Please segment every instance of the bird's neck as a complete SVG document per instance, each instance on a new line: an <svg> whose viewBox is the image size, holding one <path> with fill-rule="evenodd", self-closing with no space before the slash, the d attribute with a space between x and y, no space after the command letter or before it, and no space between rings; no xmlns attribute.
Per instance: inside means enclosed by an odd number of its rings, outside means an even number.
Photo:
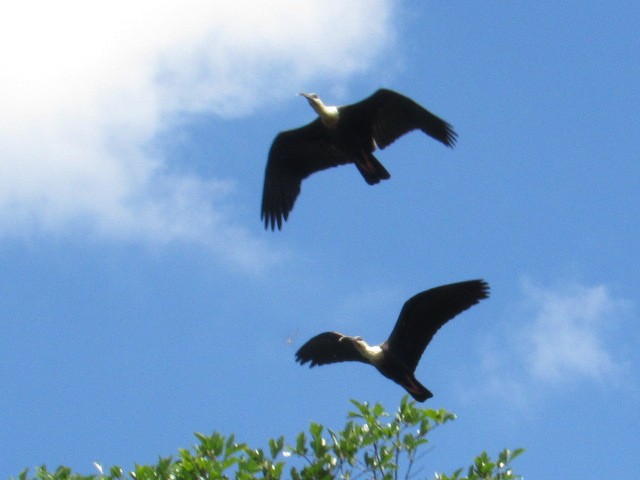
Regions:
<svg viewBox="0 0 640 480"><path fill-rule="evenodd" d="M323 104L321 100L318 99L312 106L316 113L320 116L321 120L326 127L330 128L334 127L337 123L339 119L339 111L337 107L333 106L327 106Z"/></svg>
<svg viewBox="0 0 640 480"><path fill-rule="evenodd" d="M383 357L383 353L382 348L378 345L371 346L363 341L358 343L358 346L361 353L370 363L374 365L378 365L382 361Z"/></svg>

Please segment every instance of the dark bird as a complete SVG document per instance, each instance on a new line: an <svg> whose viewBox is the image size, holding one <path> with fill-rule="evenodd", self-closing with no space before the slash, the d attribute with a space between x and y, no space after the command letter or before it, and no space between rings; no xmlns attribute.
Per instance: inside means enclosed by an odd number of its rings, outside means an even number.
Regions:
<svg viewBox="0 0 640 480"><path fill-rule="evenodd" d="M347 163L354 163L368 184L373 185L391 176L373 153L376 147L383 149L403 135L413 130L418 129L449 147L453 147L457 136L451 125L433 114L408 97L387 89L380 89L369 97L355 104L337 107L324 105L318 95L301 93L320 117L304 127L279 133L271 146L265 173L261 215L266 228L281 229L289 214L300 191L302 180L315 172Z"/></svg>
<svg viewBox="0 0 640 480"><path fill-rule="evenodd" d="M437 287L419 293L405 302L395 326L388 339L379 345L370 346L359 336L353 337L334 332L324 332L312 338L297 351L295 359L303 365L310 361L310 367L345 361L357 361L373 365L383 375L404 387L415 400L423 402L434 395L416 379L414 372L425 349L437 331L448 321L460 313L478 303L489 295L489 286L484 280L472 280Z"/></svg>

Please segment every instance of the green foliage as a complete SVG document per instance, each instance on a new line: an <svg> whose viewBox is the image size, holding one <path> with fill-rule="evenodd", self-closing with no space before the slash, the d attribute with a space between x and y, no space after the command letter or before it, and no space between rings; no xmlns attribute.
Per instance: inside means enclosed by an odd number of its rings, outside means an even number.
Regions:
<svg viewBox="0 0 640 480"><path fill-rule="evenodd" d="M294 480L372 479L377 480L392 480L415 477L412 473L422 447L428 443L427 435L436 427L455 419L455 415L443 409L436 410L419 408L405 396L394 414L388 414L380 403L372 405L351 400L355 410L348 412L348 420L343 430L334 431L312 421L308 431L299 433L294 444L285 446L284 437L268 440L268 452L236 442L234 434L227 437L215 432L211 436L195 433L199 442L192 450L180 449L176 459L161 457L156 465L138 465L125 475L120 467L114 466L107 473L96 463L99 474L86 476L72 473L68 467L61 467L50 473L45 466L38 467L31 478L26 470L20 473L18 480L118 480L128 478L132 480L201 480L205 479L278 480L282 478L287 464L290 478ZM512 472L510 464L523 450L501 451L495 462L484 452L479 455L463 476L463 469L456 470L451 476L436 474L435 480L514 480L522 478Z"/></svg>
<svg viewBox="0 0 640 480"><path fill-rule="evenodd" d="M307 443L304 433L299 434L295 448L290 449L292 454L305 460L304 467L291 467L291 478L296 479L338 478L351 479L359 473L366 474L365 478L384 479L396 479L402 462L406 461L406 475L408 476L415 461L418 448L427 442L427 434L436 426L454 419L454 415L444 410L429 410L416 408L415 403L405 396L402 400L397 412L392 416L385 411L382 405L378 403L372 406L352 400L356 410L348 413L349 420L343 430L339 431L328 430L329 439L322 435L323 427L312 422L309 431L311 440Z"/></svg>
<svg viewBox="0 0 640 480"><path fill-rule="evenodd" d="M513 473L509 465L511 461L521 454L525 450L520 448L513 451L506 449L499 453L497 463L491 460L486 452L482 452L475 460L474 464L469 467L466 476L462 475L463 469L459 469L451 476L440 474L435 475L437 480L515 480L523 478Z"/></svg>

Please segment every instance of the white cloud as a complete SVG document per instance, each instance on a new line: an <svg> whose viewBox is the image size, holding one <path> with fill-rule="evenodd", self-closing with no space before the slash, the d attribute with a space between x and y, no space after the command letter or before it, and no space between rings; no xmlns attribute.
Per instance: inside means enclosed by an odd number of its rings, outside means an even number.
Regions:
<svg viewBox="0 0 640 480"><path fill-rule="evenodd" d="M552 291L526 284L524 289L531 306L535 312L533 322L525 328L521 341L528 346L527 364L532 376L542 381L557 383L579 377L595 380L603 380L609 376L615 376L620 369L606 345L606 333L615 323L615 316L619 313L623 303L612 298L607 288L603 285L592 287L574 286L561 291Z"/></svg>
<svg viewBox="0 0 640 480"><path fill-rule="evenodd" d="M227 1L115 1L104 3L65 0L58 2L13 2L0 13L0 169L0 235L28 234L34 231L59 232L78 225L102 236L157 242L178 239L194 240L212 244L223 257L250 264L266 255L266 250L241 227L233 223L223 204L233 189L233 182L167 174L165 160L149 154L145 146L169 124L174 113L208 112L224 116L246 114L262 102L288 95L310 79L340 82L369 66L390 39L390 7L385 0L364 0L349 2L318 0L282 0L257 3L246 0Z"/></svg>
<svg viewBox="0 0 640 480"><path fill-rule="evenodd" d="M481 352L486 381L483 388L495 395L507 398L513 403L522 405L537 399L552 387L561 387L587 382L602 386L619 385L625 370L625 363L617 358L612 341L621 321L629 311L629 303L614 297L605 285L591 286L574 285L551 288L544 288L525 281L522 286L523 299L519 303L521 308L511 308L503 336L492 336L485 342Z"/></svg>

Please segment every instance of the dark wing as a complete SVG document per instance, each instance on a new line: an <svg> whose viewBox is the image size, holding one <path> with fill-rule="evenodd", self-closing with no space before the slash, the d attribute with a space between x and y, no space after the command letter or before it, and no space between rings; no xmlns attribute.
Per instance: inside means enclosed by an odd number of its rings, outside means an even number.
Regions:
<svg viewBox="0 0 640 480"><path fill-rule="evenodd" d="M355 346L353 338L336 332L324 332L312 338L303 345L296 353L296 360L303 365L307 362L311 362L310 367L332 363L348 361L359 361L368 363L359 352Z"/></svg>
<svg viewBox="0 0 640 480"><path fill-rule="evenodd" d="M448 321L477 303L489 295L489 286L484 280L473 280L436 287L420 293L407 300L402 309L397 322L387 342L390 352L408 368L413 372L417 365L425 349L437 331Z"/></svg>
<svg viewBox="0 0 640 480"><path fill-rule="evenodd" d="M343 121L347 118L351 121L364 127L363 123L369 122L368 128L380 149L386 147L403 135L415 129L420 129L426 134L450 147L455 145L457 135L450 124L436 116L411 99L399 93L386 89L380 89L369 97L357 103L342 107L341 112Z"/></svg>
<svg viewBox="0 0 640 480"><path fill-rule="evenodd" d="M340 150L334 146L329 135L319 119L315 121L298 129L282 132L276 136L270 150L265 173L261 214L265 224L265 228L281 229L283 221L286 221L296 199L300 192L301 181L314 172L350 162L349 158Z"/></svg>

